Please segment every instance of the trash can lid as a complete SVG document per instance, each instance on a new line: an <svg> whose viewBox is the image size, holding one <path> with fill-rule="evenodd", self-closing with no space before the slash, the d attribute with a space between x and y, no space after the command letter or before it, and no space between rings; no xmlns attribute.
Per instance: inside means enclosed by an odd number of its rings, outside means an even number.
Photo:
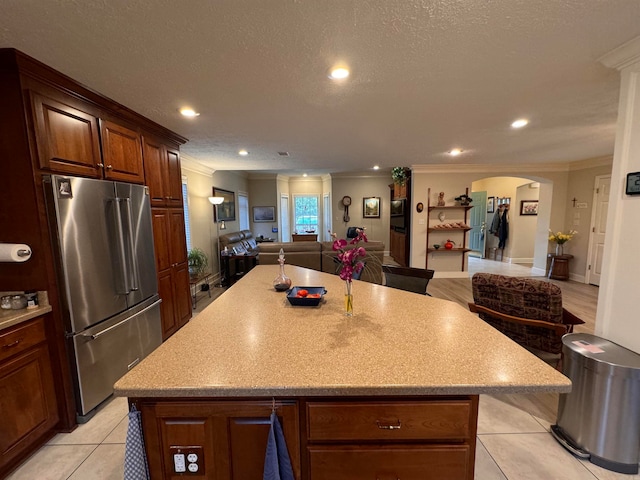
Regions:
<svg viewBox="0 0 640 480"><path fill-rule="evenodd" d="M606 339L589 334L583 333L571 333L563 336L562 341L564 345L571 350L583 356L598 362L602 362L610 365L634 369L640 369L640 355L617 344Z"/></svg>

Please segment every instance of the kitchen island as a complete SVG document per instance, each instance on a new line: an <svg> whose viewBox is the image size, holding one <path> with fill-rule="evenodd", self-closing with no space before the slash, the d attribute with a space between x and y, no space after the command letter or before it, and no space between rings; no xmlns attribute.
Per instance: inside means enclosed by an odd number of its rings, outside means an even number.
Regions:
<svg viewBox="0 0 640 480"><path fill-rule="evenodd" d="M344 283L338 276L286 265L286 272L296 286L324 286L328 292L318 307L294 307L271 286L279 267L275 265L259 265L114 385L116 394L129 397L142 413L145 438L152 478L175 478L174 453L195 454L197 471L189 474L191 478L243 479L261 478L271 410L275 407L283 427L296 479L400 478L404 479L473 479L479 393L569 392L571 381L457 304L365 282L354 281L354 317L344 317Z"/></svg>

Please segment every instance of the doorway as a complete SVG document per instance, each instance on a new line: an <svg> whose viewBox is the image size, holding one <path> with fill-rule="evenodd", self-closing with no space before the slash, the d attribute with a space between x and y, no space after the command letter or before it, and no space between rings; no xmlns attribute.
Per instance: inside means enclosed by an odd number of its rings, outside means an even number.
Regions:
<svg viewBox="0 0 640 480"><path fill-rule="evenodd" d="M599 286L603 260L609 195L610 190L611 176L596 176L593 203L594 207L592 211L591 226L589 241L588 256L589 260L586 275L586 283Z"/></svg>

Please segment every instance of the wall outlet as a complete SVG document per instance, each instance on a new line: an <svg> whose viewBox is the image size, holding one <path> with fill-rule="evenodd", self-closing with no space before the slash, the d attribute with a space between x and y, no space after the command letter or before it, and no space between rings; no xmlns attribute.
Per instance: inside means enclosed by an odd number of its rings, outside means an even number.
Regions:
<svg viewBox="0 0 640 480"><path fill-rule="evenodd" d="M179 473L186 476L195 475L201 476L206 475L204 468L204 461L203 446L171 446L170 451L172 455L174 468L174 473Z"/></svg>

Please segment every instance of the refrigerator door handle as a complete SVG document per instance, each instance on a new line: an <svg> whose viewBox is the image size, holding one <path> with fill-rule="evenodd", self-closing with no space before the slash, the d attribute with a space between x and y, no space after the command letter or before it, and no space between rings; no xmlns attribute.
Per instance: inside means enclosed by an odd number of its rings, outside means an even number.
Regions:
<svg viewBox="0 0 640 480"><path fill-rule="evenodd" d="M161 301L160 299L152 304L141 310L135 314L97 333L93 334L85 333L79 335L94 340L104 335L118 327L132 320L138 316L157 306Z"/></svg>
<svg viewBox="0 0 640 480"><path fill-rule="evenodd" d="M120 204L122 199L117 197L113 199L116 208L113 209L115 218L115 228L117 247L117 254L119 257L120 272L122 279L122 285L125 291L118 291L119 294L126 295L131 291L129 284L129 277L127 256L125 246L124 234Z"/></svg>
<svg viewBox="0 0 640 480"><path fill-rule="evenodd" d="M128 241L129 253L128 257L129 261L129 266L132 268L129 276L131 281L131 287L130 291L135 291L139 290L138 279L139 278L137 261L135 255L134 235L132 227L132 223L131 202L129 198L120 199L125 203L125 211L127 223Z"/></svg>

